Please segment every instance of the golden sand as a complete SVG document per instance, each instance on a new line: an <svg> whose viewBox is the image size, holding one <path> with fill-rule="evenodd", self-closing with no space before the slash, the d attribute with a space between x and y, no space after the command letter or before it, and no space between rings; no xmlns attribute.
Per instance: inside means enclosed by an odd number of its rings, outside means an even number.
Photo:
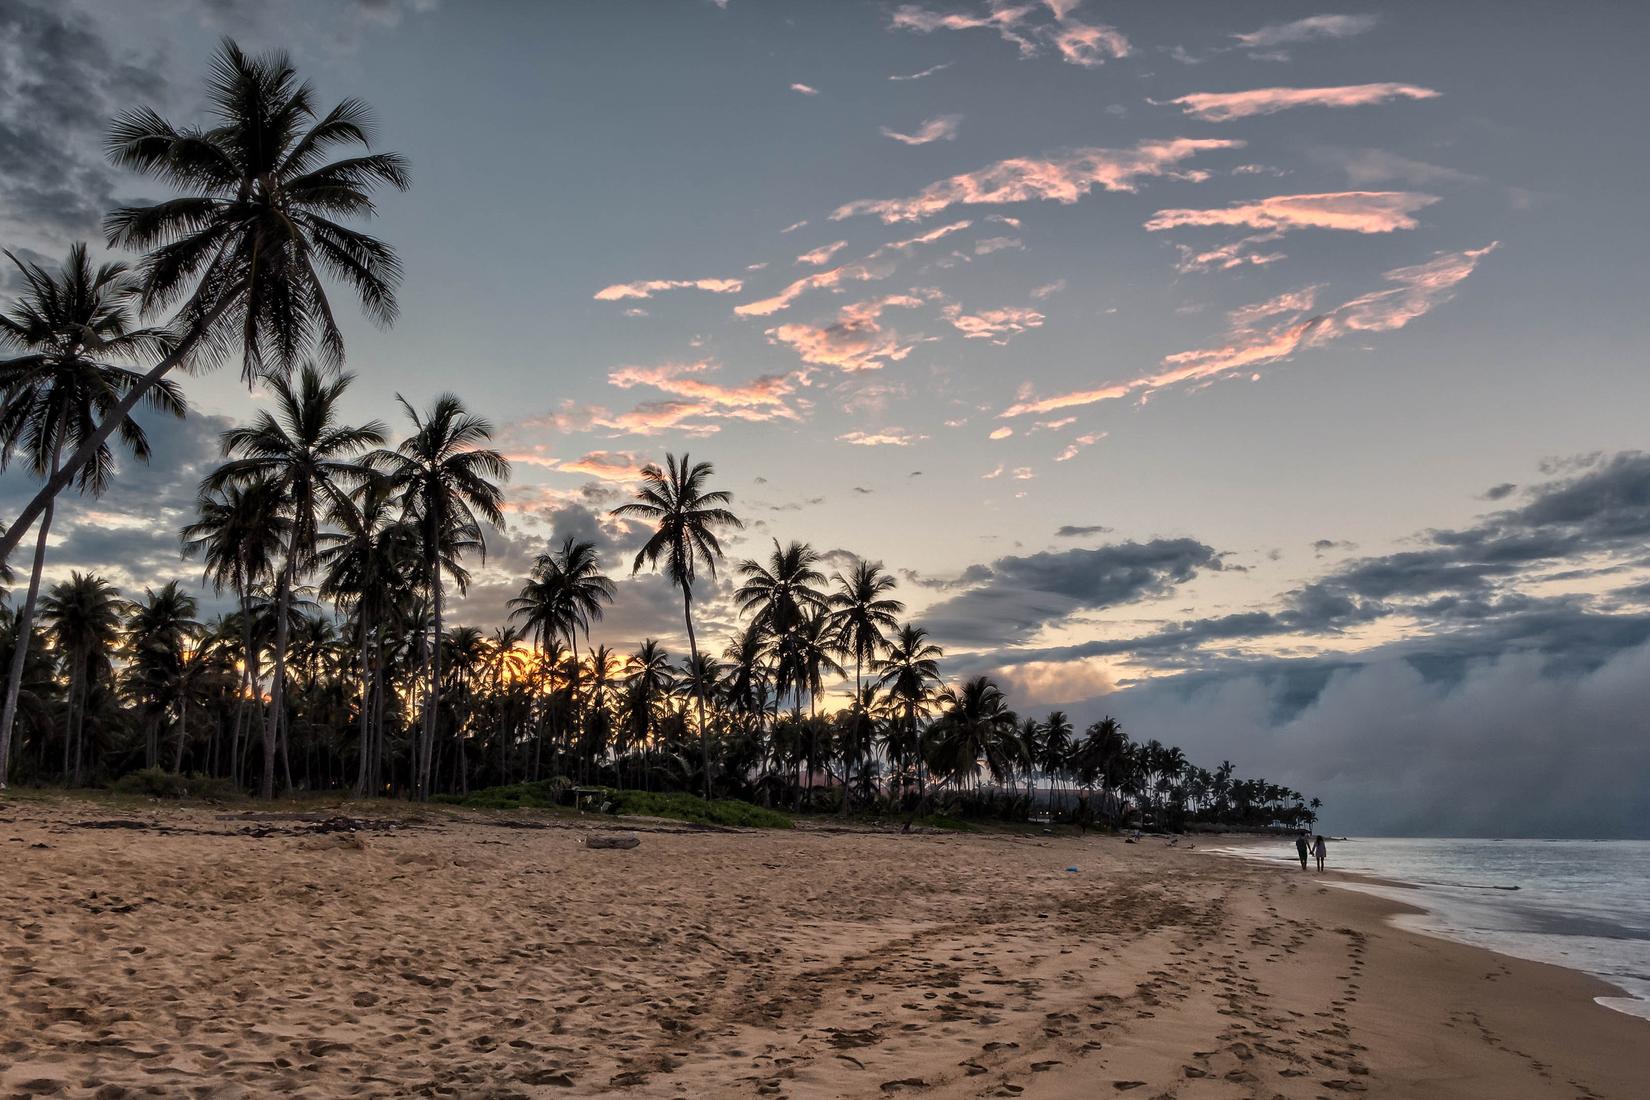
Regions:
<svg viewBox="0 0 1650 1100"><path fill-rule="evenodd" d="M140 811L65 800L0 803L0 1096L394 1096L1147 1097L1644 1097L1650 1077L1650 1025L1592 1004L1606 988L1582 976L1401 931L1384 922L1392 903L1327 886L1310 873L1110 838L697 831L654 822L634 850L585 850L578 821L524 829L501 817L433 813L358 832L325 832L303 817L164 808ZM382 808L327 810L368 817Z"/></svg>

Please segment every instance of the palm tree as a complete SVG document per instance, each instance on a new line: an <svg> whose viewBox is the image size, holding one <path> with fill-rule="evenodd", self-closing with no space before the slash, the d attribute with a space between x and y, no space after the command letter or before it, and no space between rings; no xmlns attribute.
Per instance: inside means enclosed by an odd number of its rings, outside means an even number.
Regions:
<svg viewBox="0 0 1650 1100"><path fill-rule="evenodd" d="M503 494L499 483L509 478L510 464L500 452L483 446L493 437L492 423L468 412L456 395L442 394L421 414L398 394L396 398L413 423L414 432L394 451L377 451L372 457L373 465L383 469L418 531L432 611L432 638L442 637L444 568L463 589L468 576L453 568L471 548L485 560L486 548L481 524L503 527ZM433 665L428 681L420 748L415 771L415 789L420 800L428 799L436 718L440 700L441 666L439 647L432 644L429 655Z"/></svg>
<svg viewBox="0 0 1650 1100"><path fill-rule="evenodd" d="M134 283L123 264L103 264L93 270L85 243L76 243L57 274L6 253L20 273L26 289L9 314L0 314L0 347L20 353L0 361L0 472L21 451L32 474L50 480L61 468L64 451L76 452L141 381L141 375L121 364L152 355L165 341L156 330L136 327L127 305ZM11 736L54 510L55 494L41 510L33 563L0 709L0 761L9 760ZM84 494L101 495L114 475L115 455L106 440L93 448L73 479ZM182 418L186 407L176 386L167 381L147 390L149 407ZM136 422L121 416L118 421L120 442L138 460L147 462L150 452L146 434ZM6 787L6 769L0 765L0 790Z"/></svg>
<svg viewBox="0 0 1650 1100"><path fill-rule="evenodd" d="M640 471L643 481L636 500L613 510L613 516L632 516L653 522L655 530L634 559L632 575L638 573L645 562L656 569L662 557L669 580L681 590L691 661L697 663L698 653L692 618L692 587L700 565L714 579L717 562L723 554L717 531L724 528L739 529L744 524L725 506L733 500L729 492L704 488L715 469L707 462L690 465L687 453L678 460L668 453L665 471L650 462ZM711 791L709 736L704 692L697 692L699 726L704 770L704 794L708 801Z"/></svg>
<svg viewBox="0 0 1650 1100"><path fill-rule="evenodd" d="M252 605L254 589L273 578L281 548L286 545L292 524L286 513L284 495L276 482L268 478L224 487L197 500L198 519L179 532L184 557L202 555L205 578L219 594L228 586L239 598L242 674L231 747L231 775L237 779L244 717L248 703L261 697L261 661Z"/></svg>
<svg viewBox="0 0 1650 1100"><path fill-rule="evenodd" d="M946 688L937 698L943 712L932 730L931 757L935 770L953 782L977 779L983 766L998 783L1012 776L1024 759L1024 749L1016 730L1017 720L999 686L984 675L968 679L960 688Z"/></svg>
<svg viewBox="0 0 1650 1100"><path fill-rule="evenodd" d="M148 312L177 305L171 326L176 336L156 365L123 392L0 538L0 561L6 558L45 505L77 477L129 415L176 366L191 360L211 366L239 354L249 385L268 368L285 374L314 346L328 363L341 363L345 347L323 275L347 285L370 320L386 326L396 318L400 265L392 248L335 220L374 216L373 190L384 184L404 191L409 183L406 163L398 154L367 152L328 162L332 149L370 146L371 124L365 103L348 98L321 115L312 88L301 80L284 52L252 57L227 39L214 56L206 84L210 123L176 127L151 108L133 108L114 120L107 144L113 163L167 183L181 194L153 205L119 208L105 220L110 245L149 251L137 269L141 307Z"/></svg>
<svg viewBox="0 0 1650 1100"><path fill-rule="evenodd" d="M202 494L215 493L228 486L267 482L280 494L289 523L283 565L277 579L276 633L269 713L266 724L261 798L272 799L276 742L285 712L285 678L292 589L296 579L314 567L319 546L319 523L350 511L350 492L368 477L368 470L356 457L385 440L385 426L376 420L358 428L339 423L340 403L354 376L348 373L328 373L310 362L301 368L296 388L287 378L267 376L276 410L260 412L250 425L231 429L222 436L222 451L232 458L205 478Z"/></svg>
<svg viewBox="0 0 1650 1100"><path fill-rule="evenodd" d="M42 619L48 624L54 645L67 662L69 679L69 714L64 746L64 774L66 786L79 785L85 753L82 737L87 704L93 680L107 666L109 652L118 638L125 605L117 590L103 578L74 571L69 580L54 585L41 605Z"/></svg>
<svg viewBox="0 0 1650 1100"><path fill-rule="evenodd" d="M158 590L147 588L144 599L133 605L126 630L127 663L123 672L131 693L139 699L145 733L146 767L156 767L159 761L159 735L161 723L177 705L188 648L199 636L203 627L195 618L199 608L196 599L182 590L178 581L170 581ZM185 734L180 726L178 758L182 759L181 741Z"/></svg>
<svg viewBox="0 0 1650 1100"><path fill-rule="evenodd" d="M854 657L856 701L862 694L862 668L884 649L887 643L885 632L898 629L897 616L905 610L903 602L886 596L898 585L895 578L884 571L882 563L856 560L854 567L846 577L838 571L832 577L838 588L829 598L840 649Z"/></svg>
<svg viewBox="0 0 1650 1100"><path fill-rule="evenodd" d="M595 543L568 536L557 550L538 555L531 574L542 584L538 592L551 595L553 608L548 610L567 639L573 656L571 685L575 724L579 724L578 634L582 632L588 642L591 625L601 620L615 593L613 582L601 571Z"/></svg>
<svg viewBox="0 0 1650 1100"><path fill-rule="evenodd" d="M1042 769L1050 782L1049 807L1051 818L1054 812L1054 780L1069 769L1071 755L1073 726L1064 711L1056 710L1051 712L1041 726L1041 736L1036 747L1040 751L1033 763Z"/></svg>
<svg viewBox="0 0 1650 1100"><path fill-rule="evenodd" d="M916 765L919 804L923 794L923 757L918 726L919 717L926 715L933 688L940 683L938 662L944 655L943 648L929 641L927 631L918 626L906 624L899 629L888 646L885 657L873 660L872 671L878 676L877 687L903 713L904 721L900 726L902 735L896 738L891 729L888 738L894 746L889 754L894 763L903 769Z"/></svg>

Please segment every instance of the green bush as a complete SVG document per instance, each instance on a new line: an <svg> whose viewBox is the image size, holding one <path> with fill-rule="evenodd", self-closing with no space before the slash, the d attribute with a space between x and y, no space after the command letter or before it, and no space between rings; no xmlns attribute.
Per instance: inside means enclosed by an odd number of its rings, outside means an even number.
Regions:
<svg viewBox="0 0 1650 1100"><path fill-rule="evenodd" d="M626 790L606 792L607 800L617 814L660 817L702 824L752 828L790 829L794 826L788 815L735 799L724 799L707 802L699 797L683 793L667 794Z"/></svg>
<svg viewBox="0 0 1650 1100"><path fill-rule="evenodd" d="M487 809L551 809L572 804L571 782L563 776L549 779L481 789L465 796L449 795L437 795L433 800L440 803Z"/></svg>
<svg viewBox="0 0 1650 1100"><path fill-rule="evenodd" d="M181 775L172 773L158 767L150 767L126 774L115 781L112 788L116 793L171 799L227 800L239 797L240 792L228 779L197 774Z"/></svg>

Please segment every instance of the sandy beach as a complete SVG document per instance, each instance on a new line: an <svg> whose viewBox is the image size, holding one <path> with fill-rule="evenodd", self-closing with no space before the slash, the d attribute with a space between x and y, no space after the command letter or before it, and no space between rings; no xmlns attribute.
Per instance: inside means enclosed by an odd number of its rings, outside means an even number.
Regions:
<svg viewBox="0 0 1650 1100"><path fill-rule="evenodd" d="M644 822L636 850L584 850L581 822L436 813L386 818L383 808L303 807L305 815L235 809L126 809L69 800L0 803L0 1091L6 1096L535 1096L1004 1097L1635 1097L1650 1077L1648 1025L1591 1003L1610 990L1588 977L1398 930L1385 923L1393 903L1335 888L1293 869L1102 837L707 831ZM344 813L369 826L352 832L322 819Z"/></svg>

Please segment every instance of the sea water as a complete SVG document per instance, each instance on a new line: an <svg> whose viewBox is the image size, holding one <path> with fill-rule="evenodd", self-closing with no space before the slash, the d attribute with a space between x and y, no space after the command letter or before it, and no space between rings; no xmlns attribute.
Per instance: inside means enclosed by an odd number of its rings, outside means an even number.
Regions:
<svg viewBox="0 0 1650 1100"><path fill-rule="evenodd" d="M1600 1004L1650 1019L1650 841L1513 840L1352 838L1328 843L1327 867L1407 883L1415 889L1342 881L1344 885L1420 907L1426 911L1393 918L1400 926L1471 944L1516 957L1563 966L1595 975L1623 990L1624 996L1599 998ZM1269 843L1216 847L1216 851L1250 858L1298 862L1293 838L1281 838L1275 847Z"/></svg>

